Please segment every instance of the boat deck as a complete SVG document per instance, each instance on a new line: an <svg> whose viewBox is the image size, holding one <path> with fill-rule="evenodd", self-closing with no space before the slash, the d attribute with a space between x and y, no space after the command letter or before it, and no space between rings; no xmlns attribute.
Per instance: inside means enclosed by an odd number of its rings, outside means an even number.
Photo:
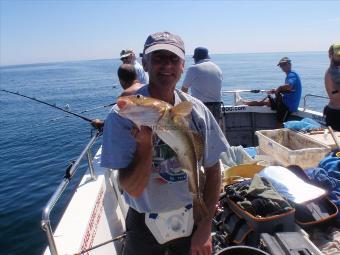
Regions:
<svg viewBox="0 0 340 255"><path fill-rule="evenodd" d="M127 210L127 206L123 200L116 179L117 171L110 169L105 169L100 167L100 158L101 150L98 150L93 161L93 169L97 177L94 181L89 173L85 174L63 216L55 230L51 232L49 247L47 247L44 254L78 254L98 245L99 247L83 253L100 255L103 254L121 254L122 245L121 241L110 242L110 240L124 233L125 217ZM274 129L276 123L275 112L266 107L234 106L223 106L221 126L227 139L231 145L241 145L245 147L254 146L258 146L258 140L254 131ZM318 121L324 125L324 120L321 113L300 109L299 112L291 116L291 119L299 119L308 117ZM46 228L47 221L43 222ZM51 204L56 204L58 199ZM56 197L60 198L61 193ZM296 225L301 232L301 228Z"/></svg>

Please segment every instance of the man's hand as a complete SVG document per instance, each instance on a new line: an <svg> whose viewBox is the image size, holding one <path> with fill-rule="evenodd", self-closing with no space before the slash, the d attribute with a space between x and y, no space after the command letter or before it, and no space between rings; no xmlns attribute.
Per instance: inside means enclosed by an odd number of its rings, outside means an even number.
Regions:
<svg viewBox="0 0 340 255"><path fill-rule="evenodd" d="M272 89L268 91L267 90L267 94L273 94L277 93L277 91L274 87L274 89Z"/></svg>
<svg viewBox="0 0 340 255"><path fill-rule="evenodd" d="M198 224L197 228L192 237L191 242L191 255L210 255L212 254L212 250L211 229L211 220L206 219L208 220L203 220Z"/></svg>
<svg viewBox="0 0 340 255"><path fill-rule="evenodd" d="M94 119L91 121L91 125L95 128L99 129L103 127L104 125L104 121L99 119Z"/></svg>
<svg viewBox="0 0 340 255"><path fill-rule="evenodd" d="M293 91L292 88L292 86L288 84L284 84L284 85L278 87L275 91L276 95L278 93L284 93Z"/></svg>
<svg viewBox="0 0 340 255"><path fill-rule="evenodd" d="M131 196L137 198L141 195L148 183L151 174L152 158L152 151L153 147L152 142L152 130L147 127L143 126L139 129L137 128L133 128L132 133L136 140L136 149L133 160L127 168L119 170L119 181L122 188Z"/></svg>

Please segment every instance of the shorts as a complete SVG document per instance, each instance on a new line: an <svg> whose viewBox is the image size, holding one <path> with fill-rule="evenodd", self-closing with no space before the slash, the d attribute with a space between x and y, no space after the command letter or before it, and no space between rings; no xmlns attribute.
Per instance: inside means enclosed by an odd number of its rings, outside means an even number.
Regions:
<svg viewBox="0 0 340 255"><path fill-rule="evenodd" d="M204 102L205 106L208 108L215 118L216 121L218 122L221 117L221 104L223 103L219 102Z"/></svg>
<svg viewBox="0 0 340 255"><path fill-rule="evenodd" d="M145 223L145 213L140 213L130 207L127 214L126 223L126 234L127 234L123 250L123 255L166 255L190 255L191 240L191 236L187 237L181 238L176 239L163 244L159 244L152 234L148 228Z"/></svg>
<svg viewBox="0 0 340 255"><path fill-rule="evenodd" d="M271 109L277 111L276 118L277 116L277 121L282 123L286 121L288 117L291 113L288 108L283 102L282 100L282 96L279 94L278 93L276 98L274 98L269 95L268 96L270 103Z"/></svg>
<svg viewBox="0 0 340 255"><path fill-rule="evenodd" d="M327 104L324 109L324 115L326 118L326 124L327 126L331 126L335 131L340 131L340 109L334 109L330 107Z"/></svg>

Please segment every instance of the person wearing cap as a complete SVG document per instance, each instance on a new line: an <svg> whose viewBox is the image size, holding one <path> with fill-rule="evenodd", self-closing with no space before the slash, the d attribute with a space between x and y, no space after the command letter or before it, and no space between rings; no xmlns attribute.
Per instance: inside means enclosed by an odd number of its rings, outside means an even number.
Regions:
<svg viewBox="0 0 340 255"><path fill-rule="evenodd" d="M182 91L187 93L190 87L191 95L197 98L203 102L213 114L217 122L220 118L221 110L221 92L223 76L220 68L216 64L211 61L207 48L201 47L197 47L194 51L193 59L195 64L189 67L182 85Z"/></svg>
<svg viewBox="0 0 340 255"><path fill-rule="evenodd" d="M143 84L147 84L149 79L148 75L144 70L141 64L137 61L134 51L130 49L123 49L120 54L120 58L124 65L125 64L133 64L137 74L137 79Z"/></svg>
<svg viewBox="0 0 340 255"><path fill-rule="evenodd" d="M283 57L277 65L281 68L282 71L286 73L285 84L280 86L276 89L272 89L267 93L271 94L275 94L275 98L270 95L265 99L260 101L248 101L242 100L243 104L251 106L269 106L273 110L277 110L277 128L283 127L283 122L285 122L290 114L297 111L301 97L302 89L301 81L299 76L296 72L291 70L291 60L287 57Z"/></svg>
<svg viewBox="0 0 340 255"><path fill-rule="evenodd" d="M208 217L194 223L194 218L192 213L193 197L189 190L188 177L179 164L175 153L168 145L163 143L149 127L142 126L137 130L131 121L122 117L113 109L107 117L104 127L101 166L113 169L118 169L119 182L126 202L129 206L126 221L127 235L123 255L150 255L212 254L211 233L212 221L219 196L221 183L221 171L219 161L220 154L228 149L229 145L213 116L201 101L175 88L184 70L185 54L184 43L179 36L166 32L158 32L148 36L144 45L143 58L143 67L149 74L149 84L136 91L137 97L144 96L162 100L172 105L176 105L184 101L190 101L193 106L191 113L188 117L189 127L200 135L204 141L203 154L203 159L198 162L198 167L203 166L205 174L205 184L201 187L203 194L203 198L209 212Z"/></svg>
<svg viewBox="0 0 340 255"><path fill-rule="evenodd" d="M332 127L335 131L340 131L340 44L332 44L329 49L329 53L330 65L325 74L325 87L329 98L329 102L324 109L324 113L326 120L326 125Z"/></svg>

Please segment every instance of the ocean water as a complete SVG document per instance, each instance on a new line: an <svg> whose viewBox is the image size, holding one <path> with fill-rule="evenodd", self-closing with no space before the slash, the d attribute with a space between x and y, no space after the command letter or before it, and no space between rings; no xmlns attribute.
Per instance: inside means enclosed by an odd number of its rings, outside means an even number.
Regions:
<svg viewBox="0 0 340 255"><path fill-rule="evenodd" d="M28 254L33 255L42 253L47 243L46 237L40 226L40 222L43 208L63 178L65 170L69 163L79 155L90 138L91 126L85 121L76 117L66 117L65 113L50 107L19 96L6 93L0 91L0 201L0 254ZM27 65L0 67L0 87L42 100L60 107L69 106L71 111L80 112L86 110L91 110L82 114L90 118L105 118L108 108L102 107L95 110L91 109L112 103L121 92L116 72L121 60L115 59ZM326 96L323 79L325 71L329 64L326 52L303 52L297 53L235 54L212 55L212 60L221 67L224 76L223 89L229 90L236 89L271 89L283 84L285 75L276 65L279 59L285 56L291 57L293 64L293 69L299 73L303 86L303 96L309 93ZM67 190L51 216L54 227L68 203L71 194L85 169L83 166L76 175L72 184ZM321 111L327 100L318 99L310 102L308 106L313 109ZM244 98L262 98L266 95L245 93ZM224 101L232 100L232 95L224 95ZM186 68L193 62L189 56L186 61Z"/></svg>

